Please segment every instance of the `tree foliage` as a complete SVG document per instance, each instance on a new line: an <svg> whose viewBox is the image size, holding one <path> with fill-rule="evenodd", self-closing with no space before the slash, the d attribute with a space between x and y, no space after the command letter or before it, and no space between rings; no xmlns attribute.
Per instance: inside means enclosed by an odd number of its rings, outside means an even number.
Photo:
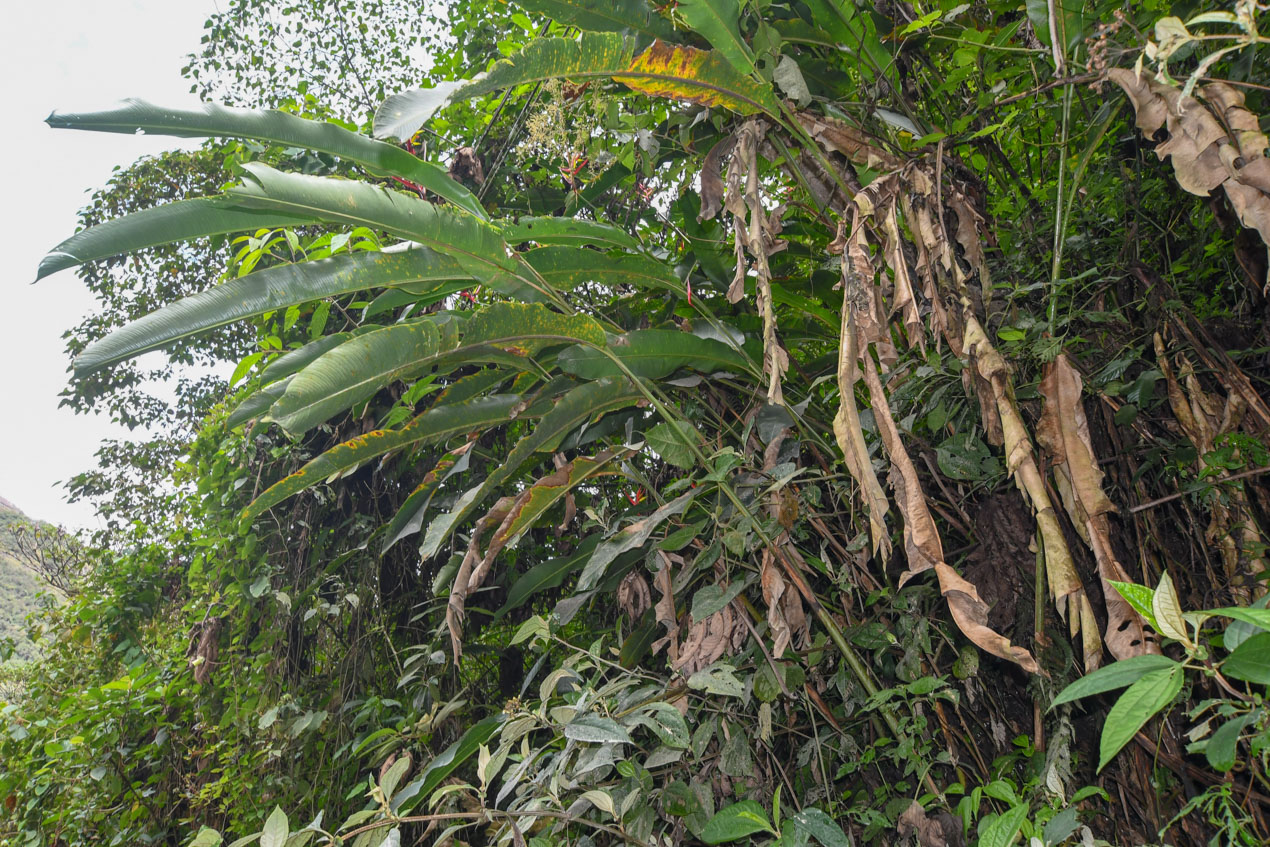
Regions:
<svg viewBox="0 0 1270 847"><path fill-rule="evenodd" d="M475 7L451 30L479 62L435 87L392 95L363 134L321 117L375 109L367 88L323 97L268 71L278 38L258 54L243 52L256 31L296 38L316 3L246 21L242 3L212 21L199 84L293 98L283 111L208 106L183 112L134 103L109 113L52 116L57 127L236 139L220 152L233 177L216 196L128 210L59 244L42 269L218 238L239 246L227 276L162 299L149 314L76 352L79 379L245 320L255 333L224 402L211 410L179 464L165 522L121 536L60 617L44 674L7 711L0 780L16 844L72 832L76 840L289 843L822 843L1054 843L1083 838L1259 843L1267 836L1264 614L1266 491L1265 180L1255 5L1180 19L1164 4L858 4L532 0L522 11ZM342 25L387 34L404 73L414 40L394 11L334 4ZM1118 689L1098 756L1074 699ZM332 65L326 33L299 37L319 71ZM1092 673L1060 698L1056 684Z"/></svg>

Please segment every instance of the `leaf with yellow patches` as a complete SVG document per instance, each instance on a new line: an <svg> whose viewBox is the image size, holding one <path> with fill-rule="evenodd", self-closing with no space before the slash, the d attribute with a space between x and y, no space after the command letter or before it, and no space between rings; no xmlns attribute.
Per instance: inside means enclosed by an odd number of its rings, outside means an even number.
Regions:
<svg viewBox="0 0 1270 847"><path fill-rule="evenodd" d="M519 52L495 64L490 71L455 93L455 99L472 97L503 88L561 78L576 80L612 78L641 93L728 109L742 115L764 112L773 116L779 115L779 104L770 86L738 73L720 53L656 41L639 55L634 54L635 40L616 33L584 32L579 39L553 38L535 39Z"/></svg>

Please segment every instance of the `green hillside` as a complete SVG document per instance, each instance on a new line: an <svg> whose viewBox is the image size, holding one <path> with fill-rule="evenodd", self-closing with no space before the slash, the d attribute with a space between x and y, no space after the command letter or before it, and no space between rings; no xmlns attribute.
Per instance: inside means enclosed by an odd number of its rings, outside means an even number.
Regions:
<svg viewBox="0 0 1270 847"><path fill-rule="evenodd" d="M19 645L10 661L20 661L34 659L37 655L34 645L28 640L26 620L28 615L39 610L41 605L38 594L45 589L39 579L15 560L10 544L8 529L15 524L30 520L15 506L0 496L0 640L11 638Z"/></svg>

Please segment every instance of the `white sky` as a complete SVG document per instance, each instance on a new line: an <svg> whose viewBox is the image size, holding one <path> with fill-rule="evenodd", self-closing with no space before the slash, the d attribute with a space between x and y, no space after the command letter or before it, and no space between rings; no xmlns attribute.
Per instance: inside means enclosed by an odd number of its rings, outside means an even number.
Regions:
<svg viewBox="0 0 1270 847"><path fill-rule="evenodd" d="M92 307L92 298L70 269L30 286L43 253L74 232L77 211L93 189L105 183L115 165L127 164L141 155L181 146L179 140L49 129L42 121L53 110L103 107L125 97L139 97L161 104L181 105L195 102L179 72L185 56L198 47L203 22L216 8L215 0L45 0L5 5L5 22L0 28L0 79L4 80L6 117L0 139L5 161L4 196L0 203L0 232L4 233L2 298L4 319L0 347L0 494L33 517L73 526L96 525L88 504L68 505L57 483L94 466L94 452L102 438L127 434L103 418L79 416L58 407L58 395L68 379L61 335Z"/></svg>

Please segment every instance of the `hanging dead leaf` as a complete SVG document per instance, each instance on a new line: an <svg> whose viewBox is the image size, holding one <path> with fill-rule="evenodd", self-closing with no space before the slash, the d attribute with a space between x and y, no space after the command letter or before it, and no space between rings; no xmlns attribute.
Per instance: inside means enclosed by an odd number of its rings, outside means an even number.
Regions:
<svg viewBox="0 0 1270 847"><path fill-rule="evenodd" d="M724 159L731 154L737 143L737 136L729 135L715 144L704 158L700 175L700 193L701 201L698 221L712 220L722 208L725 187L722 175L722 164Z"/></svg>
<svg viewBox="0 0 1270 847"><path fill-rule="evenodd" d="M1007 468L1030 505L1037 521L1038 539L1042 545L1046 575L1051 596L1060 615L1068 624L1071 637L1081 636L1086 670L1097 668L1101 657L1101 641L1090 604L1078 575L1055 511L1044 484L1026 426L1015 403L1009 370L1003 358L988 339L977 319L966 309L964 347L982 378L990 385L1001 422Z"/></svg>
<svg viewBox="0 0 1270 847"><path fill-rule="evenodd" d="M1111 581L1132 582L1113 553L1107 514L1115 510L1102 487L1103 476L1095 458L1082 402L1082 383L1080 375L1063 353L1046 367L1040 390L1044 402L1042 416L1037 428L1037 440L1053 459L1055 484L1074 525L1095 556L1108 617L1104 640L1112 655L1119 660L1146 653L1158 653L1159 649L1143 619L1111 585Z"/></svg>
<svg viewBox="0 0 1270 847"><path fill-rule="evenodd" d="M619 585L617 593L618 608L627 616L629 621L633 623L648 609L651 603L651 592L647 581L638 570L632 570L623 579Z"/></svg>

